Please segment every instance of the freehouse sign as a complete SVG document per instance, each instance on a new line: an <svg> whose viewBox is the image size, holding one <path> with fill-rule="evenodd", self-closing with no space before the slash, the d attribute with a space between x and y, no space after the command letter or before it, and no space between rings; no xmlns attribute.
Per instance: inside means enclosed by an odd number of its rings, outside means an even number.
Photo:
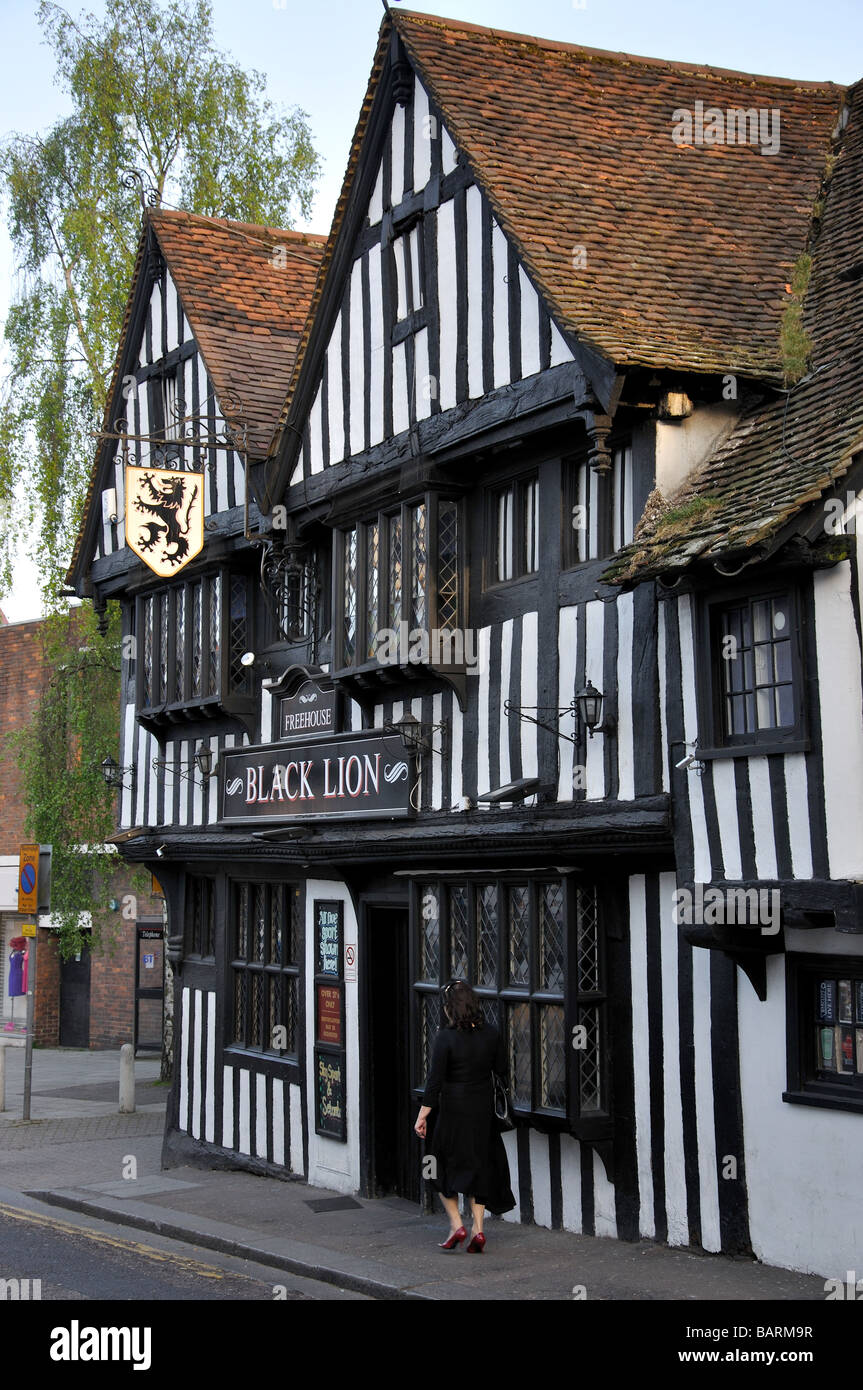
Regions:
<svg viewBox="0 0 863 1390"><path fill-rule="evenodd" d="M305 740L295 745L268 745L224 753L220 760L220 819L228 825L304 819L349 819L406 817L410 810L410 779L409 760L400 737L371 732L364 734L337 735L326 741Z"/></svg>

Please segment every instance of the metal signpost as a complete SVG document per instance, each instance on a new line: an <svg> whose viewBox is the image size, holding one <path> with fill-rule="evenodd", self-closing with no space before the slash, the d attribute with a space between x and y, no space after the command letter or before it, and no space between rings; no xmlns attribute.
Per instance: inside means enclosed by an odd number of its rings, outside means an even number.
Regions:
<svg viewBox="0 0 863 1390"><path fill-rule="evenodd" d="M27 963L27 1003L23 1111L23 1120L30 1120L33 1039L35 1014L35 996L37 976L37 914L50 911L50 880L51 846L23 845L19 849L18 913L33 914L34 920L23 924L22 934L30 940Z"/></svg>

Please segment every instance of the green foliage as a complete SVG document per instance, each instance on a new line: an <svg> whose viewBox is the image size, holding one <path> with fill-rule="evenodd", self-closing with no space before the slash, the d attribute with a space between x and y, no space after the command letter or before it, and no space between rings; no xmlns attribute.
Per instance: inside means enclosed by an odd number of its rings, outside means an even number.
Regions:
<svg viewBox="0 0 863 1390"><path fill-rule="evenodd" d="M120 660L120 613L111 611L105 637L98 632L97 619L89 604L46 619L43 630L45 685L29 727L12 738L17 746L29 812L26 831L33 841L52 845L52 909L64 959L82 948L81 913L92 913L92 947L111 944L103 939L110 878L119 865L116 853L105 852L105 839L115 831L116 791L106 787L99 764L110 751L116 758Z"/></svg>
<svg viewBox="0 0 863 1390"><path fill-rule="evenodd" d="M58 81L71 100L72 113L44 135L11 135L0 149L0 172L18 273L18 295L5 327L10 369L0 406L0 591L10 586L12 557L22 531L29 536L49 603L57 597L79 525L95 446L90 432L99 427L120 334L141 222L140 193L122 182L130 170L155 191L155 198L195 212L288 227L297 208L307 216L319 167L303 111L279 112L266 97L263 76L244 71L214 46L210 0L106 0L104 22L87 13L76 21L57 4L42 0L37 16L57 61Z"/></svg>

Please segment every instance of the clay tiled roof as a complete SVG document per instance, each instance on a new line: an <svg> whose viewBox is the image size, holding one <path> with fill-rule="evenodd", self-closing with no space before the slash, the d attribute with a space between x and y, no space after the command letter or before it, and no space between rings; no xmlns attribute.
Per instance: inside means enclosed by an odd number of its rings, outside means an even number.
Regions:
<svg viewBox="0 0 863 1390"><path fill-rule="evenodd" d="M220 402L232 424L239 426L243 421L232 415L226 403L233 398L241 402L250 454L263 457L268 450L296 361L301 332L307 316L326 239L317 235L201 216L182 211L160 209L146 212L139 243L103 421L103 430L111 430L139 281L146 259L149 228L154 234L167 263ZM93 505L102 456L101 448L96 453L83 515L87 516ZM78 534L66 579L73 584L81 557L82 529Z"/></svg>
<svg viewBox="0 0 863 1390"><path fill-rule="evenodd" d="M214 219L177 211L159 210L148 214L221 403L233 395L240 398L247 423L249 451L256 456L265 455L274 431L295 363L299 338L308 312L326 238L309 234L262 227L225 219Z"/></svg>
<svg viewBox="0 0 863 1390"><path fill-rule="evenodd" d="M752 399L729 438L698 471L675 502L673 511L644 529L635 544L619 556L608 577L637 580L705 557L736 554L734 565L764 552L796 528L795 515L831 489L863 446L863 234L863 83L848 91L848 119L826 195L821 223L814 228L810 280L804 303L803 327L813 347L806 375L788 392L771 392Z"/></svg>
<svg viewBox="0 0 863 1390"><path fill-rule="evenodd" d="M780 376L779 327L792 267L805 246L812 204L817 196L844 90L829 83L804 83L591 50L401 11L391 19L445 119L558 324L615 363ZM742 144L680 146L672 139L672 114L679 109L695 112L700 101L706 108L779 108L780 149L772 155Z"/></svg>

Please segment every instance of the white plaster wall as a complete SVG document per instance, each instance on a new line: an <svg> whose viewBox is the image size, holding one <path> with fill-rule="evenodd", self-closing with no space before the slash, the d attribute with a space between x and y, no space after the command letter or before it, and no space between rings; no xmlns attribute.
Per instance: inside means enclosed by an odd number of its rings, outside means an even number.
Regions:
<svg viewBox="0 0 863 1390"><path fill-rule="evenodd" d="M826 824L830 874L832 878L859 878L863 873L863 735L860 652L852 604L850 564L844 563L814 574L815 626L821 718Z"/></svg>
<svg viewBox="0 0 863 1390"><path fill-rule="evenodd" d="M658 421L656 427L656 487L667 500L676 492L691 472L709 457L730 432L737 419L738 409L736 402L724 402L718 404L698 407L689 418L676 422Z"/></svg>
<svg viewBox="0 0 863 1390"><path fill-rule="evenodd" d="M347 1193L356 1192L360 1186L358 1002L358 982L345 982L345 1013L347 1085L347 1144L315 1134L314 1036L315 1032L313 903L317 898L344 902L344 941L357 943L358 938L357 921L351 897L344 883L339 881L308 879L306 886L305 922L306 929L305 1013L306 1017L306 1100L308 1120L308 1181L311 1186L320 1186Z"/></svg>
<svg viewBox="0 0 863 1390"><path fill-rule="evenodd" d="M863 1204L860 1199L861 1120L857 1114L784 1103L780 1098L786 1086L786 1043L784 961L779 955L768 958L768 999L761 1003L743 973L738 971L739 1009L739 1039L745 1156L752 1248L761 1261L799 1271L844 1279L847 1271L857 1269L863 1276Z"/></svg>

